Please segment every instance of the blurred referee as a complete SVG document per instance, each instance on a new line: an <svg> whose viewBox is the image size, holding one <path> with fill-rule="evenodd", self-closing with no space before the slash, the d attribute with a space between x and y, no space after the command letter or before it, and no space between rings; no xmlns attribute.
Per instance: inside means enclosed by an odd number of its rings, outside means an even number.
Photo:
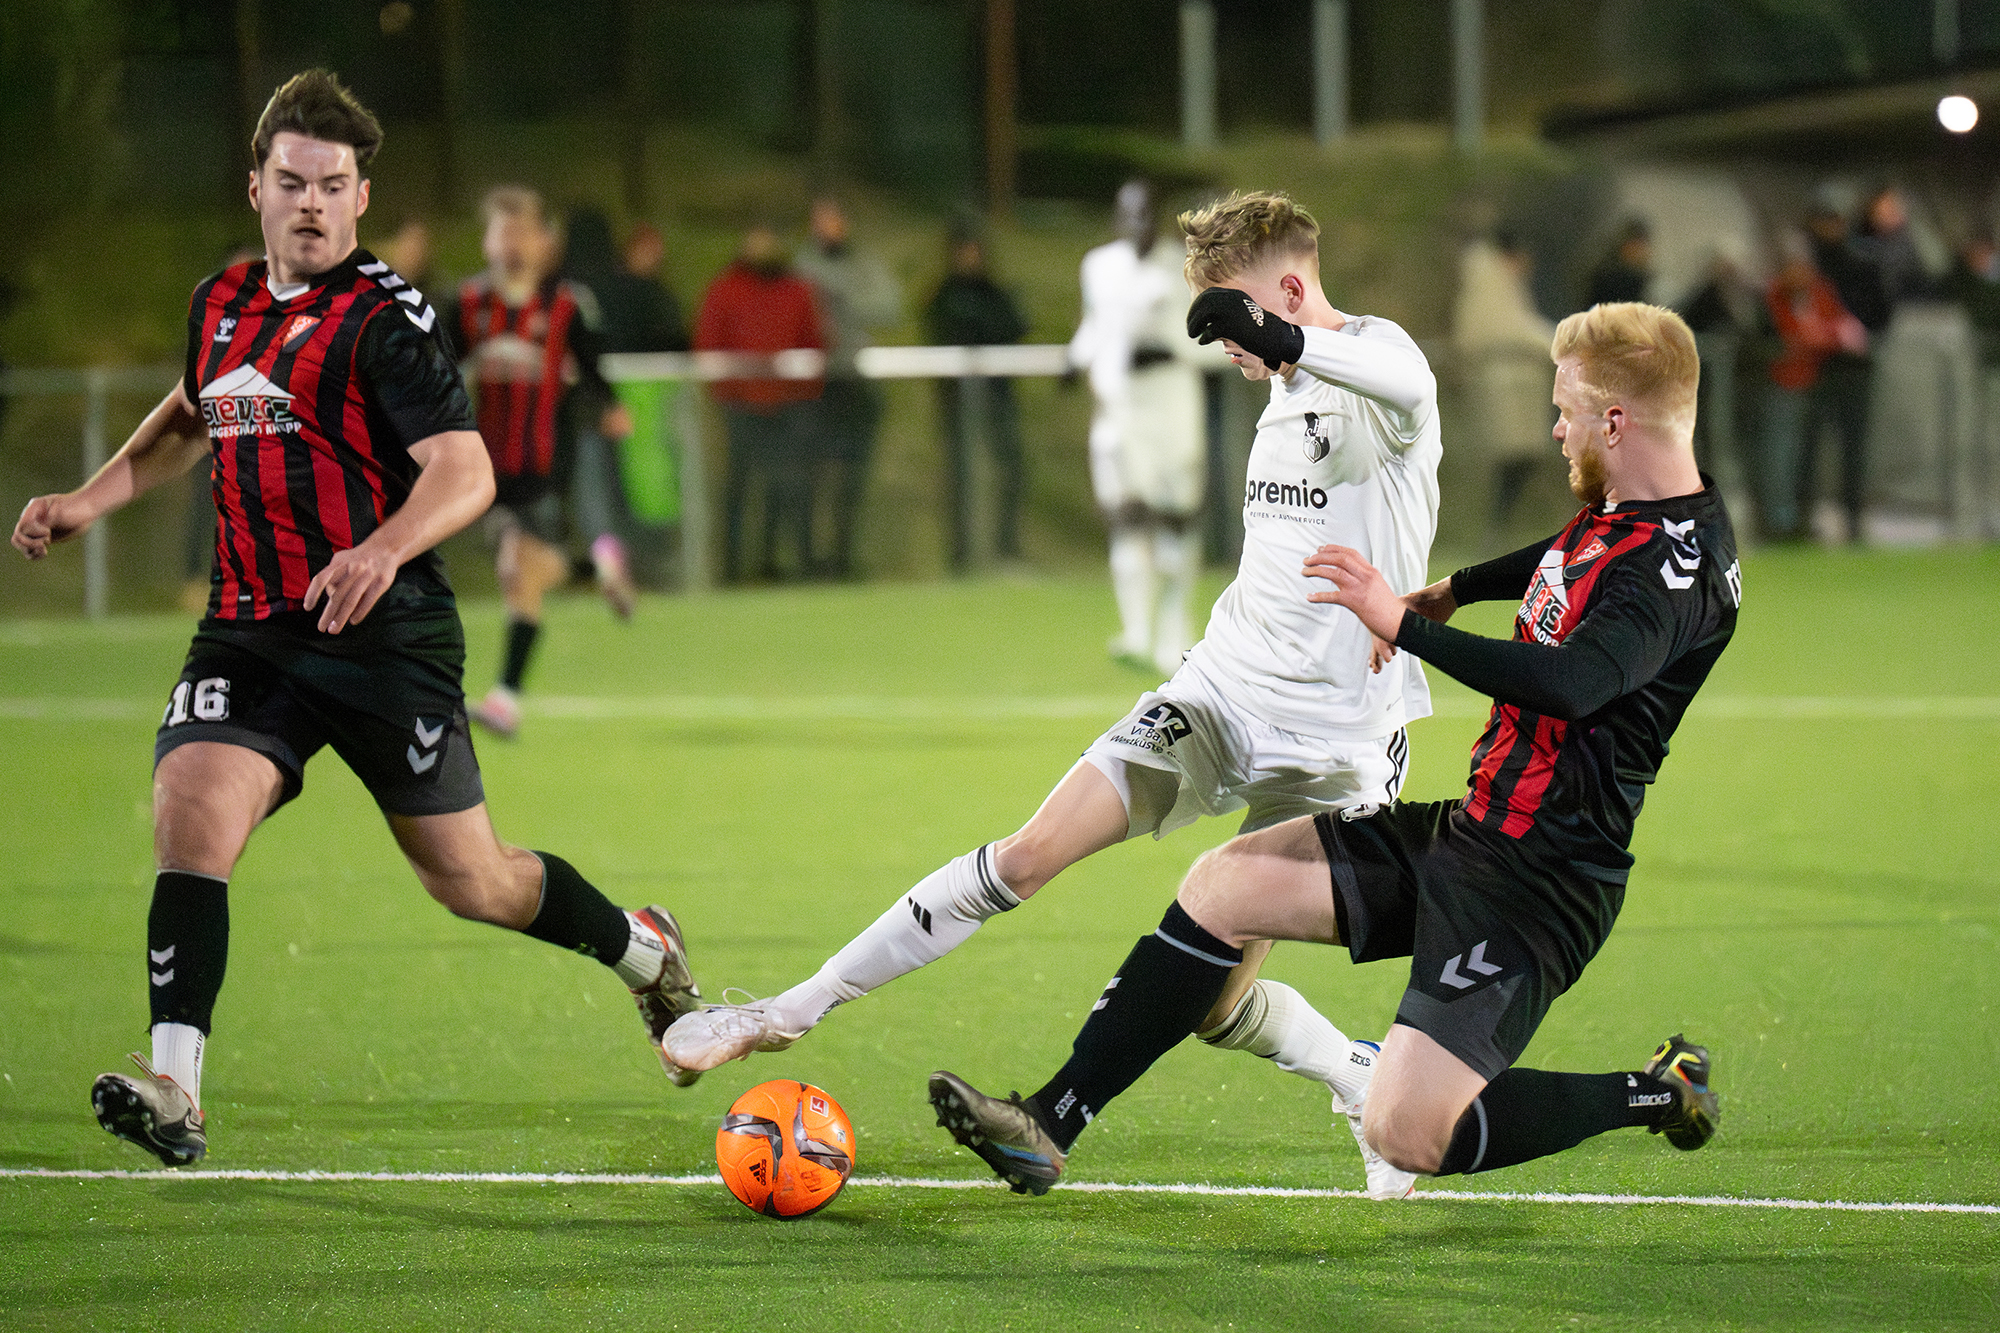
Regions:
<svg viewBox="0 0 2000 1333"><path fill-rule="evenodd" d="M200 1088L203 1048L227 960L228 880L253 828L301 790L307 760L330 744L369 789L424 888L456 915L501 925L600 960L633 990L654 1043L674 1017L699 1005L676 923L663 908L622 911L559 857L501 843L488 818L462 700L463 630L435 545L477 519L494 497L494 476L462 383L424 296L355 243L370 184L362 174L383 139L377 120L328 72L313 69L279 87L255 128L249 198L260 217L266 256L227 268L194 289L185 375L103 469L76 491L30 500L11 539L29 559L208 457L218 516L212 595L156 735L154 793L156 877L148 924L152 1061L134 1055L141 1074L101 1074L91 1096L102 1126L176 1166L199 1161L207 1147Z"/></svg>

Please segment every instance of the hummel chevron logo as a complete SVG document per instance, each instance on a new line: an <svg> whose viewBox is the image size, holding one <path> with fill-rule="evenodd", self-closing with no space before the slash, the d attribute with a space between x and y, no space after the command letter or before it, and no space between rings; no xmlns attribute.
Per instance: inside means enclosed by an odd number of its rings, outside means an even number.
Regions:
<svg viewBox="0 0 2000 1333"><path fill-rule="evenodd" d="M412 311L405 310L406 318L423 332L428 333L432 329L435 319L435 310L427 304L420 315Z"/></svg>
<svg viewBox="0 0 2000 1333"><path fill-rule="evenodd" d="M173 959L176 951L176 946L170 945L163 951L155 951L149 950L149 957L151 962L157 965L164 965Z"/></svg>
<svg viewBox="0 0 2000 1333"><path fill-rule="evenodd" d="M406 757L408 762L414 773L423 774L435 766L439 757L437 752L420 755L415 745L407 746Z"/></svg>
<svg viewBox="0 0 2000 1333"><path fill-rule="evenodd" d="M428 729L419 717L415 723L414 729L417 740L426 752L421 754L417 744L407 746L406 758L414 773L423 774L435 766L442 751L435 748L445 733L446 722L441 720Z"/></svg>
<svg viewBox="0 0 2000 1333"><path fill-rule="evenodd" d="M1488 941L1482 941L1464 955L1454 955L1444 966L1440 979L1444 983L1460 989L1470 988L1478 983L1464 975L1457 969L1462 956L1466 969L1482 976L1491 976L1503 971L1501 967L1486 962L1484 956Z"/></svg>
<svg viewBox="0 0 2000 1333"><path fill-rule="evenodd" d="M1117 988L1122 980L1122 976L1114 976L1107 985L1101 997L1092 1007L1092 1013L1100 1010L1107 1005L1111 997L1111 992Z"/></svg>
<svg viewBox="0 0 2000 1333"><path fill-rule="evenodd" d="M151 983L155 986L164 986L171 983L175 976L175 970L170 968L164 972L150 972Z"/></svg>
<svg viewBox="0 0 2000 1333"><path fill-rule="evenodd" d="M424 748L428 749L436 745L437 741L444 731L445 723L441 721L428 730L419 718L415 724L415 734L418 741Z"/></svg>
<svg viewBox="0 0 2000 1333"><path fill-rule="evenodd" d="M377 260L370 263L357 266L358 272L371 276L389 271L389 267L386 262Z"/></svg>
<svg viewBox="0 0 2000 1333"><path fill-rule="evenodd" d="M1669 561L1663 561L1660 570L1661 577L1668 588L1675 590L1684 590L1692 586L1695 581L1693 575L1683 575L1675 573Z"/></svg>

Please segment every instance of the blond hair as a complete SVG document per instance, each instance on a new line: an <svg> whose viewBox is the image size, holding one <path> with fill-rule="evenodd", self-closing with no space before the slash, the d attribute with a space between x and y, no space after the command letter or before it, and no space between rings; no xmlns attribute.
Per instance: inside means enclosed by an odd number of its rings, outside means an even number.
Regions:
<svg viewBox="0 0 2000 1333"><path fill-rule="evenodd" d="M1263 191L1247 193L1233 192L1224 199L1179 215L1178 222L1186 237L1185 275L1192 285L1202 288L1222 285L1235 276L1256 268L1275 256L1309 260L1317 266L1319 225L1313 216L1283 192Z"/></svg>
<svg viewBox="0 0 2000 1333"><path fill-rule="evenodd" d="M1682 432L1693 429L1700 368L1694 336L1682 317L1670 309L1641 302L1604 303L1566 317L1557 327L1551 346L1551 360L1578 359L1580 387L1600 409L1616 404L1657 410L1661 424Z"/></svg>
<svg viewBox="0 0 2000 1333"><path fill-rule="evenodd" d="M553 224L541 193L527 187L515 185L502 185L490 189L481 200L480 210L482 218L489 223L497 216L513 219L523 219L546 229Z"/></svg>

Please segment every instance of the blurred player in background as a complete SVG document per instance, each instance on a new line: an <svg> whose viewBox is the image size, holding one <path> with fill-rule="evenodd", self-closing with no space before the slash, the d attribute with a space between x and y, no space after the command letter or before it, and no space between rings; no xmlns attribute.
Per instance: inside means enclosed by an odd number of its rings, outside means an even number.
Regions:
<svg viewBox="0 0 2000 1333"><path fill-rule="evenodd" d="M883 407L881 388L858 373L857 354L871 343L871 333L893 326L901 319L902 290L893 273L875 254L853 242L848 214L838 198L824 194L811 203L808 244L796 255L795 268L816 290L827 353L826 377L818 404L811 414L813 441L809 469L831 472L833 483L833 530L828 548L811 552L808 572L840 578L852 576L856 531ZM817 496L818 485L808 482L809 495Z"/></svg>
<svg viewBox="0 0 2000 1333"><path fill-rule="evenodd" d="M1336 311L1319 286L1318 223L1284 194L1232 195L1184 217L1187 279L1201 291L1183 320L1184 336L1220 342L1248 379L1272 383L1249 462L1242 564L1180 670L1088 748L1019 833L963 855L921 881L805 982L768 1001L706 1008L669 1028L668 1055L684 1069L710 1069L731 1058L788 1047L835 1007L945 955L991 917L1019 905L1071 864L1131 837L1167 834L1202 817L1246 809L1245 832L1320 812L1378 808L1395 800L1406 772L1406 723L1431 712L1426 680L1411 656L1389 659L1372 672L1373 639L1353 616L1308 602L1297 571L1308 556L1332 539L1368 552L1394 587L1410 593L1423 585L1436 521L1439 432L1435 379L1417 344L1393 322ZM1255 977L1269 944L1248 946L1228 986L1211 997L1200 1032L1214 1046L1248 1050L1329 1086L1358 1133L1373 1043L1352 1043L1287 986ZM1371 1177L1394 1170L1372 1159Z"/></svg>
<svg viewBox="0 0 2000 1333"><path fill-rule="evenodd" d="M1108 649L1118 659L1172 674L1193 641L1191 606L1201 544L1194 525L1205 477L1204 420L1199 350L1184 331L1187 288L1177 247L1156 245L1158 229L1150 188L1136 179L1121 187L1115 206L1119 238L1088 252L1081 267L1082 319L1068 347L1071 366L1087 374L1095 401L1088 442L1093 489L1110 531L1110 573L1122 628Z"/></svg>
<svg viewBox="0 0 2000 1333"><path fill-rule="evenodd" d="M1243 835L1197 861L1155 933L1140 940L1091 1011L1065 1067L1029 1098L992 1099L943 1070L929 1084L941 1122L1021 1192L1044 1193L1059 1176L1071 1145L1102 1108L1201 1023L1253 942L1284 938L1346 945L1354 961L1411 958L1410 976L1366 1098L1363 1140L1400 1172L1446 1175L1494 1170L1559 1152L1616 1127L1646 1128L1686 1151L1707 1143L1719 1117L1707 1050L1674 1035L1639 1069L1598 1074L1557 1073L1514 1066L1545 1015L1602 947L1623 903L1634 823L1679 721L1733 635L1742 588L1730 520L1713 483L1697 471L1693 443L1699 361L1692 332L1671 310L1630 303L1596 307L1562 321L1552 344L1559 439L1582 510L1560 534L1401 597L1360 552L1335 544L1310 554L1303 571L1334 585L1311 600L1343 607L1380 640L1421 658L1495 700L1461 800L1347 808ZM1482 638L1445 625L1460 604L1520 599L1512 640ZM1408 1191L1408 1177L1369 1181L1376 1198ZM1681 965L1671 962L1665 975L1628 984L1674 987Z"/></svg>
<svg viewBox="0 0 2000 1333"><path fill-rule="evenodd" d="M599 318L594 296L586 287L558 276L559 239L540 194L521 187L503 185L484 199L486 271L462 283L446 321L461 350L466 377L476 388L480 432L491 454L498 490L484 527L493 546L509 620L500 678L470 716L503 738L516 735L520 724L520 691L541 628L543 596L567 577L563 501L580 429L593 429L612 442L628 436L633 424L599 372ZM620 619L629 618L636 598L622 545L602 512L591 535L591 556L603 594Z"/></svg>
<svg viewBox="0 0 2000 1333"><path fill-rule="evenodd" d="M156 877L147 928L153 1059L133 1055L142 1075L101 1074L91 1093L102 1126L178 1167L200 1160L208 1148L201 1098L203 1052L227 960L229 879L254 827L301 792L307 760L330 744L371 792L422 885L449 910L598 958L632 989L652 1040L699 1001L675 921L663 908L622 911L559 857L503 844L492 828L463 709L463 628L435 546L485 511L495 483L463 384L424 295L356 244L357 221L369 201L365 169L383 139L378 122L325 70L308 71L278 88L254 133L250 201L260 216L267 256L230 266L197 287L191 301L185 375L108 464L77 491L30 500L11 540L29 559L208 458L219 528L213 593L157 732L154 778Z"/></svg>

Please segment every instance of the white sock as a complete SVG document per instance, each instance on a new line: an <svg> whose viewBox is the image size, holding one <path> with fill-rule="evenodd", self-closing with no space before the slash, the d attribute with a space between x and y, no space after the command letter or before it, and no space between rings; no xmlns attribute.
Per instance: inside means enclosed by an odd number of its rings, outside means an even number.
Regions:
<svg viewBox="0 0 2000 1333"><path fill-rule="evenodd" d="M1156 585L1151 534L1142 530L1118 529L1110 537L1110 568L1114 594L1122 623L1121 636L1125 651L1143 655L1152 651L1152 615Z"/></svg>
<svg viewBox="0 0 2000 1333"><path fill-rule="evenodd" d="M993 866L993 848L990 844L955 859L928 876L824 964L816 975L767 1003L775 1027L791 1035L809 1030L831 1009L940 958L969 938L987 918L1020 905L1020 899L1002 882Z"/></svg>
<svg viewBox="0 0 2000 1333"><path fill-rule="evenodd" d="M1194 534L1159 528L1153 531L1153 564L1160 580L1157 622L1153 640L1155 661L1162 671L1171 674L1179 668L1183 656L1192 645L1191 606L1199 552L1198 541Z"/></svg>
<svg viewBox="0 0 2000 1333"><path fill-rule="evenodd" d="M612 969L631 990L642 990L652 985L660 979L665 967L665 947L659 935L633 912L626 911L629 933L628 948Z"/></svg>
<svg viewBox="0 0 2000 1333"><path fill-rule="evenodd" d="M1292 986L1260 977L1226 1022L1200 1036L1205 1042L1223 1049L1242 1049L1273 1061L1279 1068L1328 1085L1347 1102L1363 1094L1367 1085L1366 1071L1350 1062L1350 1039L1308 1003Z"/></svg>
<svg viewBox="0 0 2000 1333"><path fill-rule="evenodd" d="M151 1065L155 1073L172 1080L186 1093L199 1112L201 1074L205 1043L204 1034L196 1027L180 1023L162 1022L151 1027L152 1049Z"/></svg>

